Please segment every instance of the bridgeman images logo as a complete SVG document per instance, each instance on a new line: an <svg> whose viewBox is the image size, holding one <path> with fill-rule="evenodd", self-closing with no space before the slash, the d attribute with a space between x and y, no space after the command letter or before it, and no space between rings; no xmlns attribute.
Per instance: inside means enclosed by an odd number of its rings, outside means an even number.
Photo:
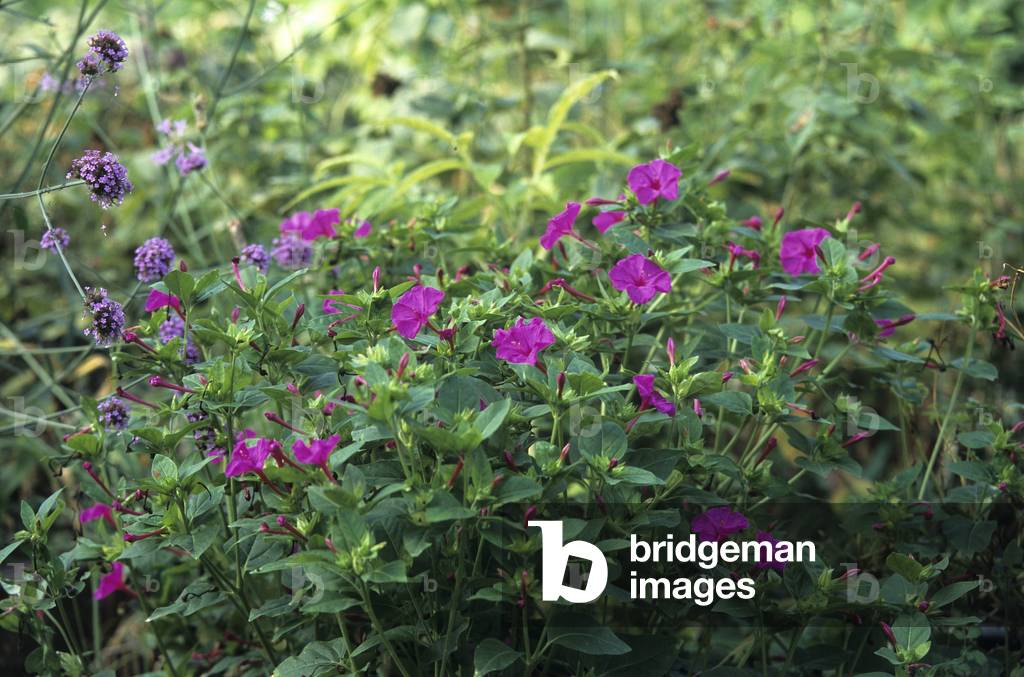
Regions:
<svg viewBox="0 0 1024 677"><path fill-rule="evenodd" d="M639 540L635 534L630 535L630 564L656 563L695 564L707 573L721 564L752 563L760 565L815 561L816 547L812 541L773 541L763 540L729 541L698 541L696 534L677 540L670 533L664 540L652 541ZM579 604L594 602L604 591L608 582L608 566L604 553L594 544L580 540L563 543L563 523L559 521L528 521L527 526L541 528L542 568L542 599L549 602L563 599L570 603ZM736 577L729 572L719 577L708 575L692 578L645 577L632 569L629 574L629 595L631 599L662 599L691 600L701 606L707 606L719 599L752 599L756 592L753 579L749 577ZM590 562L583 589L563 584L570 557Z"/></svg>

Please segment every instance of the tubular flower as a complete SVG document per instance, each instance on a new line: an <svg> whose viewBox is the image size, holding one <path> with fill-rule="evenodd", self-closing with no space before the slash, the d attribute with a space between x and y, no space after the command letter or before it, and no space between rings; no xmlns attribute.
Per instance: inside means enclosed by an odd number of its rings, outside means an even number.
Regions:
<svg viewBox="0 0 1024 677"><path fill-rule="evenodd" d="M525 364L536 365L539 353L546 348L555 343L556 339L544 321L539 317L535 317L527 323L521 317L516 320L514 325L508 329L496 329L492 343L496 350L496 357L514 364Z"/></svg>
<svg viewBox="0 0 1024 677"><path fill-rule="evenodd" d="M678 183L683 173L675 166L665 160L657 159L648 163L635 166L630 171L627 177L627 182L640 204L644 205L654 202L660 198L670 201L676 200L679 195Z"/></svg>
<svg viewBox="0 0 1024 677"><path fill-rule="evenodd" d="M750 524L745 516L726 507L716 507L710 509L694 518L691 523L691 531L699 536L700 541L719 542L731 535L747 528Z"/></svg>
<svg viewBox="0 0 1024 677"><path fill-rule="evenodd" d="M817 261L817 248L822 241L830 236L829 232L820 228L813 228L788 232L783 236L780 248L780 259L783 270L794 277L803 274L816 274L821 271Z"/></svg>
<svg viewBox="0 0 1024 677"><path fill-rule="evenodd" d="M300 236L304 241L312 241L321 237L330 239L337 235L333 225L340 223L339 208L318 210L314 212L297 212L286 219L278 226L283 236L290 233Z"/></svg>
<svg viewBox="0 0 1024 677"><path fill-rule="evenodd" d="M568 202L564 210L549 220L547 226L545 233L540 237L540 244L544 249L549 250L564 236L568 236L578 238L573 227L581 208L581 204L574 202Z"/></svg>
<svg viewBox="0 0 1024 677"><path fill-rule="evenodd" d="M627 293L631 301L637 304L643 304L649 302L658 292L667 293L671 291L671 279L668 273L652 261L639 254L633 254L616 263L608 274L614 288Z"/></svg>
<svg viewBox="0 0 1024 677"><path fill-rule="evenodd" d="M392 308L391 319L396 331L402 336L409 339L415 338L424 326L428 325L430 316L436 312L446 295L441 290L421 285L416 285L404 293L395 303Z"/></svg>
<svg viewBox="0 0 1024 677"><path fill-rule="evenodd" d="M638 374L633 377L633 381L640 399L640 409L644 410L652 407L670 416L674 416L676 412L676 408L674 404L661 395L654 387L655 375L651 374Z"/></svg>

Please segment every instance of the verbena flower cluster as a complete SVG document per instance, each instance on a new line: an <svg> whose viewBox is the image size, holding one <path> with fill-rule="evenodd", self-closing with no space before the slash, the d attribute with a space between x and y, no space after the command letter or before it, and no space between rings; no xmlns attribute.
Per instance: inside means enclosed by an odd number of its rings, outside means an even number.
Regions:
<svg viewBox="0 0 1024 677"><path fill-rule="evenodd" d="M170 271L176 255L172 245L168 240L160 237L154 237L147 240L135 250L134 263L137 278L143 282L151 282L161 279Z"/></svg>
<svg viewBox="0 0 1024 677"><path fill-rule="evenodd" d="M84 331L98 346L109 347L120 339L125 327L125 316L122 305L109 297L106 289L100 288L85 288L85 316L89 324Z"/></svg>
<svg viewBox="0 0 1024 677"><path fill-rule="evenodd" d="M73 161L66 177L70 179L82 179L90 188L90 198L104 208L121 204L128 193L133 190L133 184L128 178L126 169L114 154L97 150L86 150L83 155Z"/></svg>

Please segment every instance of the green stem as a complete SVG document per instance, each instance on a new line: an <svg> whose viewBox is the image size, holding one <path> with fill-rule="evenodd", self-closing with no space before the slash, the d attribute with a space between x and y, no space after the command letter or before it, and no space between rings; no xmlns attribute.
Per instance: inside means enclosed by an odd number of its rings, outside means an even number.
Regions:
<svg viewBox="0 0 1024 677"><path fill-rule="evenodd" d="M975 342L975 328L973 321L970 328L970 337L963 361L958 373L946 412L943 418L937 438L930 454L929 460L923 476L920 488L916 500L923 500L927 490L930 477L936 463L939 451L943 445L951 418L956 405L964 378L965 371L969 368L973 353Z"/></svg>
<svg viewBox="0 0 1024 677"><path fill-rule="evenodd" d="M30 197L57 191L84 184L84 180L75 180L61 184L24 192L16 193L0 194L0 201Z"/></svg>

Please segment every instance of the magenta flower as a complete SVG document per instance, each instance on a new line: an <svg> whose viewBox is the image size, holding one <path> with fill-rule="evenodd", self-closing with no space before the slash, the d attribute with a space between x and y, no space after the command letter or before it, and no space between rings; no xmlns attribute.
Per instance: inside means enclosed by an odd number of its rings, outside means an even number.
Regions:
<svg viewBox="0 0 1024 677"><path fill-rule="evenodd" d="M118 561L112 562L112 571L102 576L94 593L94 599L101 600L109 596L119 590L122 590L134 596L136 593L129 588L124 579L124 564Z"/></svg>
<svg viewBox="0 0 1024 677"><path fill-rule="evenodd" d="M152 312L166 307L170 307L181 313L181 308L180 300L176 296L153 289L148 296L144 308L148 312Z"/></svg>
<svg viewBox="0 0 1024 677"><path fill-rule="evenodd" d="M575 220L581 209L581 204L574 202L568 202L564 211L551 218L548 222L546 232L540 237L540 244L544 249L549 250L564 236L578 237L573 228Z"/></svg>
<svg viewBox="0 0 1024 677"><path fill-rule="evenodd" d="M765 531L758 531L755 538L759 542L766 542L772 544L771 552L764 562L757 560L754 568L757 570L763 570L769 568L775 569L780 575L785 570L786 562L775 562L774 557L775 545L780 542L773 535Z"/></svg>
<svg viewBox="0 0 1024 677"><path fill-rule="evenodd" d="M659 393L654 387L655 375L651 374L638 374L633 377L633 381L640 399L640 409L644 410L652 407L670 416L674 416L676 409L675 405Z"/></svg>
<svg viewBox="0 0 1024 677"><path fill-rule="evenodd" d="M640 204L645 205L656 201L659 197L669 201L677 200L679 194L678 182L682 175L681 171L671 163L660 159L656 159L648 163L635 166L630 171L627 177L628 186L635 194Z"/></svg>
<svg viewBox="0 0 1024 677"><path fill-rule="evenodd" d="M263 478L263 468L266 461L280 445L276 440L264 438L257 438L256 433L250 429L245 429L239 433L229 461L225 469L225 477L237 477L251 472ZM249 446L246 440L256 438L255 446Z"/></svg>
<svg viewBox="0 0 1024 677"><path fill-rule="evenodd" d="M691 531L699 536L701 541L720 542L732 534L741 531L749 526L749 522L745 516L726 507L717 507L708 510L694 518L691 523Z"/></svg>
<svg viewBox="0 0 1024 677"><path fill-rule="evenodd" d="M817 260L817 248L822 241L830 236L829 232L820 228L812 228L787 232L782 239L780 249L780 259L783 270L793 276L804 274L815 274L821 272Z"/></svg>
<svg viewBox="0 0 1024 677"><path fill-rule="evenodd" d="M613 226L618 223L626 219L627 213L621 210L611 210L602 212L592 219L593 225L603 234Z"/></svg>
<svg viewBox="0 0 1024 677"><path fill-rule="evenodd" d="M416 285L404 293L393 305L391 316L394 327L401 336L410 339L415 338L424 326L428 325L430 316L436 312L445 296L444 292L428 286Z"/></svg>
<svg viewBox="0 0 1024 677"><path fill-rule="evenodd" d="M639 254L633 254L617 262L608 273L614 288L620 291L626 291L631 301L637 304L644 304L651 300L657 292L668 293L671 289L671 279L668 273L652 261Z"/></svg>
<svg viewBox="0 0 1024 677"><path fill-rule="evenodd" d="M496 357L503 359L510 363L536 365L539 353L556 342L555 336L540 317L535 317L527 323L519 316L513 326L507 329L496 329L492 343L496 351Z"/></svg>
<svg viewBox="0 0 1024 677"><path fill-rule="evenodd" d="M81 511L79 516L80 522L83 525L87 523L98 519L102 519L113 528L116 528L116 523L114 519L112 508L108 505L104 503L98 503Z"/></svg>
<svg viewBox="0 0 1024 677"><path fill-rule="evenodd" d="M279 228L281 233L296 233L305 241L311 241L321 237L334 238L337 234L333 226L340 222L339 209L335 209L318 210L314 213L306 212L298 212L292 215L280 224Z"/></svg>
<svg viewBox="0 0 1024 677"><path fill-rule="evenodd" d="M336 314L344 311L339 305L343 306L356 311L361 311L362 308L349 303L345 303L330 297L345 294L344 290L337 289L333 289L329 292L329 296L322 301L322 312L325 314Z"/></svg>
<svg viewBox="0 0 1024 677"><path fill-rule="evenodd" d="M362 238L366 237L370 235L373 227L370 221L364 219L355 230L352 237L358 238Z"/></svg>
<svg viewBox="0 0 1024 677"><path fill-rule="evenodd" d="M335 434L326 439L313 439L309 445L300 439L295 441L292 448L297 460L302 463L319 466L331 481L336 481L328 466L328 459L340 440L340 435Z"/></svg>
<svg viewBox="0 0 1024 677"><path fill-rule="evenodd" d="M876 337L881 339L889 337L894 333L896 328L908 324L916 319L915 315L911 314L906 314L895 320L885 319L875 319L874 323L878 326L880 330Z"/></svg>

